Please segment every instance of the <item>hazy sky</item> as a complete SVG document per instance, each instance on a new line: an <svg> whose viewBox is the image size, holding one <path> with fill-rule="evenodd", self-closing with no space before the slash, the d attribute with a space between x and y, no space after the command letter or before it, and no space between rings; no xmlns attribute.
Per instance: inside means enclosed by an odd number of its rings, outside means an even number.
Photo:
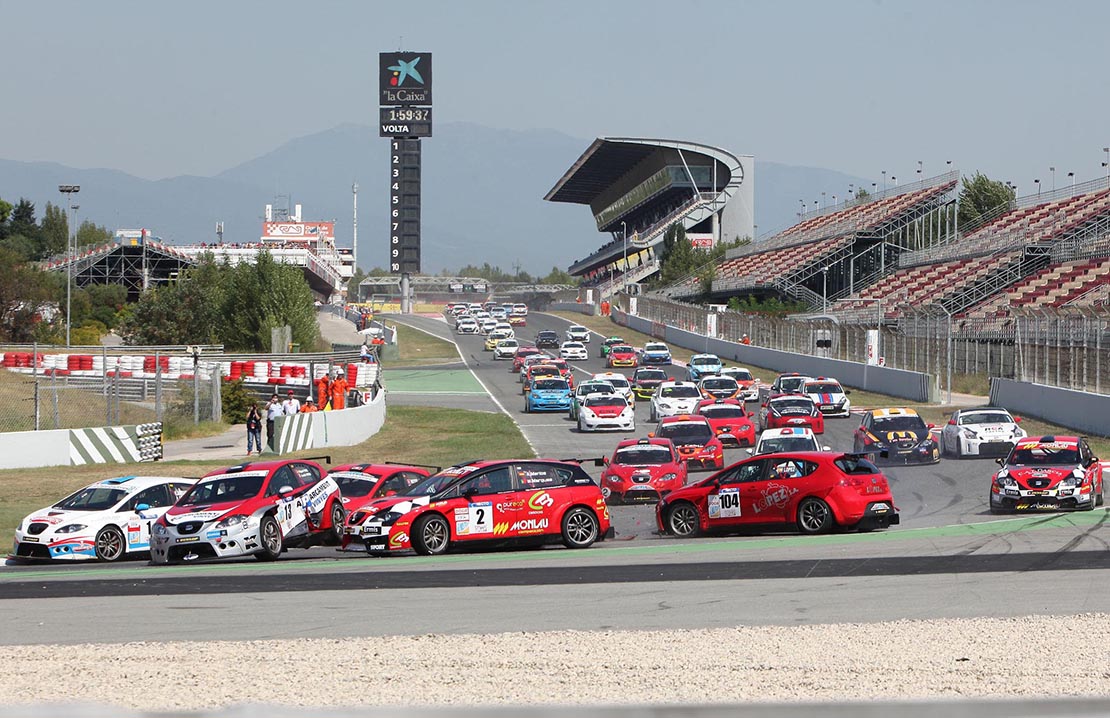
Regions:
<svg viewBox="0 0 1110 718"><path fill-rule="evenodd" d="M209 175L271 150L286 140L348 122L375 123L377 52L402 48L434 52L435 121L463 120L512 129L549 128L585 138L603 135L661 136L713 143L763 160L831 168L878 180L881 169L909 181L923 159L927 176L939 172L949 158L967 173L978 169L1031 193L1036 176L1047 190L1053 164L1059 186L1073 170L1080 181L1099 176L1110 137L1110 94L1105 91L1110 3L1095 1L868 0L793 2L587 0L394 2L197 1L188 2L0 0L0 67L5 68L4 108L0 113L0 158L51 161L82 167L109 167L150 178L189 174Z"/></svg>

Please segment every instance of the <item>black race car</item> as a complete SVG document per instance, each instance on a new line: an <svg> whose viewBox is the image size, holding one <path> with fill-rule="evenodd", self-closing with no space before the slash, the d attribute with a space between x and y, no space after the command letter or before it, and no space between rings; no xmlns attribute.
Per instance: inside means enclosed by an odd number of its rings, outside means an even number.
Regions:
<svg viewBox="0 0 1110 718"><path fill-rule="evenodd" d="M558 349L560 345L558 334L554 331L548 330L544 330L537 333L535 338L534 345L538 348L553 348Z"/></svg>

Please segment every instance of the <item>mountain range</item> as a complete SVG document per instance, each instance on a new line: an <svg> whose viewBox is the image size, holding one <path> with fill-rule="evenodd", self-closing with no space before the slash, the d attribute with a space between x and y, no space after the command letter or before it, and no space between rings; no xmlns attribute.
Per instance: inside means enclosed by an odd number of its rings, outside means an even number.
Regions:
<svg viewBox="0 0 1110 718"><path fill-rule="evenodd" d="M304 220L335 220L338 246L352 245L352 183L359 183L359 263L365 268L387 265L389 140L378 137L375 126L345 124L286 142L272 151L210 177L182 176L150 181L111 169L78 169L51 162L22 162L0 159L0 197L13 203L23 196L35 203L40 218L47 201L63 204L57 185L78 183L78 223L87 219L111 229L145 227L170 245L215 241L215 222L223 221L225 242L257 241L266 203L288 208L302 203ZM609 239L597 232L587 207L542 201L543 197L592 141L551 130L514 131L460 122L436 125L434 137L422 141L422 270L431 273L487 262L508 271L516 267L544 275L553 267L565 268L577 258L586 256ZM865 180L827 169L791 166L761 161L756 157L755 209L759 233L795 222L800 199L846 191L850 182L862 187Z"/></svg>

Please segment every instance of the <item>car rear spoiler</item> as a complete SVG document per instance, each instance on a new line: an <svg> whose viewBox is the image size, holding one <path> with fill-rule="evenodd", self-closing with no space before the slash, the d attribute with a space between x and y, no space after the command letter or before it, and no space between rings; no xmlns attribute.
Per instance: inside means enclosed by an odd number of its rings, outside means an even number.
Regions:
<svg viewBox="0 0 1110 718"><path fill-rule="evenodd" d="M325 463L330 464L332 463L332 459L331 455L322 455L320 456L303 457L306 460L312 460L316 461L323 460Z"/></svg>
<svg viewBox="0 0 1110 718"><path fill-rule="evenodd" d="M437 473L441 471L443 467L439 466L428 465L409 462L391 461L385 461L385 465L395 465L412 466L429 469L434 473Z"/></svg>
<svg viewBox="0 0 1110 718"><path fill-rule="evenodd" d="M604 465L605 457L592 457L588 458L576 457L566 458L559 459L559 461L576 463L580 464L589 462L593 462L594 466L600 467Z"/></svg>
<svg viewBox="0 0 1110 718"><path fill-rule="evenodd" d="M885 448L877 452L862 452L858 453L846 452L842 455L847 458L858 459L867 459L877 453L882 458L889 458L889 452Z"/></svg>

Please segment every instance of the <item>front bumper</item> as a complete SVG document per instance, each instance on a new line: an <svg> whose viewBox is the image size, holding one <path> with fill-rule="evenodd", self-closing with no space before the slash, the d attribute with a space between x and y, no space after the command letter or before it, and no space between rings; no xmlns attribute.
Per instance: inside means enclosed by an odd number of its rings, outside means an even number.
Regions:
<svg viewBox="0 0 1110 718"><path fill-rule="evenodd" d="M588 353L584 351L578 352L561 352L561 357L566 360L571 361L583 361L588 360Z"/></svg>
<svg viewBox="0 0 1110 718"><path fill-rule="evenodd" d="M661 356L646 354L642 358L643 365L672 365L672 359L669 355Z"/></svg>
<svg viewBox="0 0 1110 718"><path fill-rule="evenodd" d="M67 535L63 538L56 535L46 537L29 535L17 529L11 556L16 558L36 560L57 560L70 561L95 559L95 535Z"/></svg>
<svg viewBox="0 0 1110 718"><path fill-rule="evenodd" d="M609 365L612 367L636 367L638 363L636 359L623 359L613 358L610 354L609 361Z"/></svg>
<svg viewBox="0 0 1110 718"><path fill-rule="evenodd" d="M1001 457L1008 456L1014 445L1014 441L997 441L973 440L962 437L960 439L962 446L962 455L967 456L994 457Z"/></svg>
<svg viewBox="0 0 1110 718"><path fill-rule="evenodd" d="M531 397L528 401L528 405L531 411L566 411L570 409L571 405L571 401L569 397L565 398L553 398Z"/></svg>
<svg viewBox="0 0 1110 718"><path fill-rule="evenodd" d="M635 427L635 419L609 418L587 417L580 412L579 419L584 429L589 431L604 430L619 430L632 431Z"/></svg>
<svg viewBox="0 0 1110 718"><path fill-rule="evenodd" d="M682 460L686 462L688 469L693 469L697 468L704 469L719 469L724 467L723 453L719 455L703 454L699 452L693 453L686 453L679 449L679 453Z"/></svg>
<svg viewBox="0 0 1110 718"><path fill-rule="evenodd" d="M747 447L754 446L756 440L754 426L744 431L721 432L717 432L716 437L724 446L743 447Z"/></svg>
<svg viewBox="0 0 1110 718"><path fill-rule="evenodd" d="M940 462L939 445L934 444L931 448L923 449L917 446L906 449L896 448L879 448L874 446L865 448L862 453L869 453L869 459L877 465L936 464ZM882 451L888 452L886 457L880 456Z"/></svg>
<svg viewBox="0 0 1110 718"><path fill-rule="evenodd" d="M838 417L849 417L851 413L851 409L850 404L846 403L842 405L827 404L818 406L819 411L825 416Z"/></svg>
<svg viewBox="0 0 1110 718"><path fill-rule="evenodd" d="M1095 499L1095 493L1089 490L1085 493L1075 490L1048 489L1038 490L1016 489L1002 489L1003 493L996 493L992 490L990 497L991 508L995 510L1020 512L1025 511L1052 511L1086 509L1092 506Z"/></svg>
<svg viewBox="0 0 1110 718"><path fill-rule="evenodd" d="M189 534L182 534L172 525L167 528L167 533L159 535L152 532L150 550L152 563L163 564L181 561L190 561L202 558L226 558L250 555L259 552L262 547L259 539L258 522L250 521L243 524L225 529L215 529L215 522L202 525L197 532Z"/></svg>

